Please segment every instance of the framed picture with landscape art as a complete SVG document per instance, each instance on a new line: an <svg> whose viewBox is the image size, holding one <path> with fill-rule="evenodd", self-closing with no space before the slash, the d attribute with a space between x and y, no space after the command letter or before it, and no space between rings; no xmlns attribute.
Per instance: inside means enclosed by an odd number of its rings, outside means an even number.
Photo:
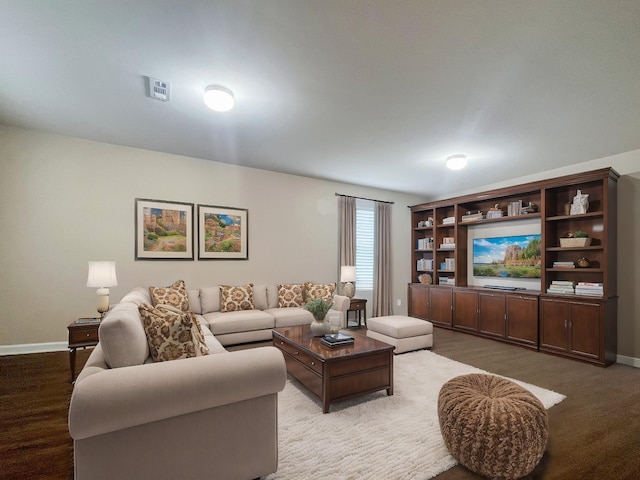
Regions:
<svg viewBox="0 0 640 480"><path fill-rule="evenodd" d="M248 209L216 206L198 205L198 259L248 259Z"/></svg>
<svg viewBox="0 0 640 480"><path fill-rule="evenodd" d="M136 198L135 203L135 260L157 259L170 260L194 260L193 219L194 203L187 203Z"/></svg>

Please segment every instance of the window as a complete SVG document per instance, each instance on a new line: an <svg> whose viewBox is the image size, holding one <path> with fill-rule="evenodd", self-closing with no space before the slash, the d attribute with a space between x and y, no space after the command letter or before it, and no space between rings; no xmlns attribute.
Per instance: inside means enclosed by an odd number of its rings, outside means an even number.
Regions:
<svg viewBox="0 0 640 480"><path fill-rule="evenodd" d="M374 227L375 203L369 200L357 199L356 202L356 286L358 291L373 291L374 267Z"/></svg>

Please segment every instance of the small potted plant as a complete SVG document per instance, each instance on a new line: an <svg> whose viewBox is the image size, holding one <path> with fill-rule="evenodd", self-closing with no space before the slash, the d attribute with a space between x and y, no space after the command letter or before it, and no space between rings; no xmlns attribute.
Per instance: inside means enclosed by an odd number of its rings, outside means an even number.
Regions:
<svg viewBox="0 0 640 480"><path fill-rule="evenodd" d="M314 299L305 304L303 308L308 311L313 315L314 319L310 326L314 336L322 336L331 332L331 327L329 322L325 320L326 315L334 303L321 299Z"/></svg>
<svg viewBox="0 0 640 480"><path fill-rule="evenodd" d="M575 230L577 231L567 233L565 237L560 238L560 247L585 247L591 245L591 239L586 232L579 230Z"/></svg>

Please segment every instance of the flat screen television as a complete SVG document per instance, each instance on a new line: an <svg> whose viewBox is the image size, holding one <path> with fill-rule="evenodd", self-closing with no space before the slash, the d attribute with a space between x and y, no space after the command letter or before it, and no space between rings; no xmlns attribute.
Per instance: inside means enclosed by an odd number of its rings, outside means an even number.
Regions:
<svg viewBox="0 0 640 480"><path fill-rule="evenodd" d="M541 234L531 234L529 235L516 235L473 239L473 277L529 278L541 278Z"/></svg>

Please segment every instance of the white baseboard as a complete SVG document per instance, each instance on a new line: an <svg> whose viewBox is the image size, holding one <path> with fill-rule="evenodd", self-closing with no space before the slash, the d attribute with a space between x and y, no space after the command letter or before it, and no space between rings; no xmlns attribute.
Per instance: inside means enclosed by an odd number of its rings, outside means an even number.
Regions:
<svg viewBox="0 0 640 480"><path fill-rule="evenodd" d="M38 343L26 344L8 345L0 346L0 356L23 354L40 353L64 351L68 351L68 346L67 342L51 342L47 343Z"/></svg>
<svg viewBox="0 0 640 480"><path fill-rule="evenodd" d="M617 355L617 363L618 363L631 366L636 368L640 368L640 358L631 357L622 355Z"/></svg>

